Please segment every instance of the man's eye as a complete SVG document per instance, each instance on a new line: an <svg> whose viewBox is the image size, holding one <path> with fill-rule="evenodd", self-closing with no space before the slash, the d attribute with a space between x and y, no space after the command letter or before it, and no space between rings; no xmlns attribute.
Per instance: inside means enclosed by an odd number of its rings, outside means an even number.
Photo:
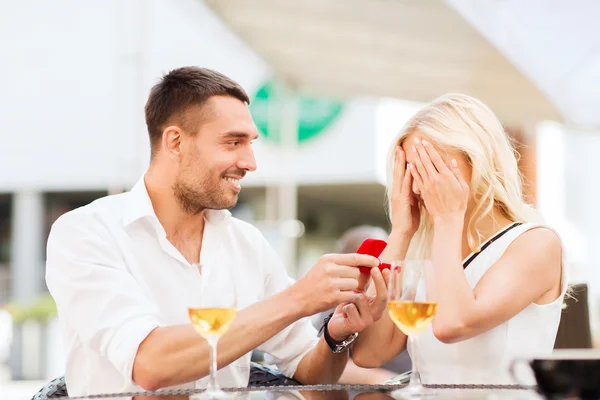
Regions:
<svg viewBox="0 0 600 400"><path fill-rule="evenodd" d="M240 144L240 141L234 141L230 143L234 146L236 146Z"/></svg>

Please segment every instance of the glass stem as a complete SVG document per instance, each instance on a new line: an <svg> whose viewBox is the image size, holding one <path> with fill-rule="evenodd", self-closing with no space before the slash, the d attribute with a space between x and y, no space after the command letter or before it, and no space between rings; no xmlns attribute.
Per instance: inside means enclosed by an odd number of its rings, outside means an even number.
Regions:
<svg viewBox="0 0 600 400"><path fill-rule="evenodd" d="M411 360L412 368L409 386L421 386L421 381L420 376L417 365L416 342L416 337L413 335L408 335L408 343L409 349L411 356Z"/></svg>
<svg viewBox="0 0 600 400"><path fill-rule="evenodd" d="M217 382L216 376L217 370L217 346L219 338L217 337L211 337L208 341L210 348L210 377L207 388L208 392L218 391L219 389Z"/></svg>

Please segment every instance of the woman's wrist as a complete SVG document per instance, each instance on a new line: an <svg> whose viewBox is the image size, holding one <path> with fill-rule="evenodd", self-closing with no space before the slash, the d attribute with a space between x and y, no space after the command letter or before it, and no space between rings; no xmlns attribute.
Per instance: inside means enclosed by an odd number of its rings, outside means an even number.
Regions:
<svg viewBox="0 0 600 400"><path fill-rule="evenodd" d="M434 229L439 230L448 231L454 231L458 230L462 233L463 228L464 224L464 214L455 213L457 214L449 214L437 216L433 218Z"/></svg>
<svg viewBox="0 0 600 400"><path fill-rule="evenodd" d="M395 241L400 240L404 241L405 240L410 241L414 235L415 231L416 230L408 228L402 227L392 227L392 231L390 233L389 237L390 241L394 240Z"/></svg>
<svg viewBox="0 0 600 400"><path fill-rule="evenodd" d="M381 256L381 259L385 262L391 263L396 260L404 259L411 240L414 234L410 232L403 230L393 228L388 238L388 244Z"/></svg>

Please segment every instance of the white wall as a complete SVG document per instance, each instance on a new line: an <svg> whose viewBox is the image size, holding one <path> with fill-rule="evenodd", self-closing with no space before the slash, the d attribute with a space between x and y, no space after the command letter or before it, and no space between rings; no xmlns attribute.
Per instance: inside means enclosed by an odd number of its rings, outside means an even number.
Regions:
<svg viewBox="0 0 600 400"><path fill-rule="evenodd" d="M186 65L198 65L216 69L236 79L252 94L271 74L270 67L221 23L200 0L97 0L81 2L58 0L52 2L29 0L2 3L0 7L0 122L0 133L0 192L27 190L79 190L130 187L146 168L149 156L143 109L150 87L169 69ZM378 164L375 148L377 141L376 113L379 106L379 100L361 99L349 102L344 113L328 132L300 147L297 156L288 161L301 183L358 181L371 182L376 179ZM278 180L278 166L282 161L277 147L264 140L256 145L259 170L248 179L248 185L261 185Z"/></svg>
<svg viewBox="0 0 600 400"><path fill-rule="evenodd" d="M31 0L2 3L0 10L1 57L0 70L0 122L1 126L0 167L0 191L8 192L29 188L43 190L105 189L110 186L131 185L148 163L148 142L143 119L143 106L150 88L162 74L174 67L185 65L200 65L215 68L235 78L249 89L268 73L268 66L240 42L197 0L123 0L78 2L63 0L51 2Z"/></svg>
<svg viewBox="0 0 600 400"><path fill-rule="evenodd" d="M114 161L122 150L111 135L112 70L111 27L111 4L100 1L86 2L85 6L71 1L61 0L50 2L30 0L5 2L0 7L0 106L1 145L0 150L0 190L7 191L26 188L57 187L64 183L80 187L99 187L110 181L114 173Z"/></svg>

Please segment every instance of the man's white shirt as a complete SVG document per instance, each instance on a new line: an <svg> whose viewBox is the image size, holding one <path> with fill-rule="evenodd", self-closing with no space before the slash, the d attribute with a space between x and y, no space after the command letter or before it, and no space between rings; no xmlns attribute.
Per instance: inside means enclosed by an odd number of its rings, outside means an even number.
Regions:
<svg viewBox="0 0 600 400"><path fill-rule="evenodd" d="M289 287L290 281L280 259L261 233L254 227L231 216L228 211L207 211L200 260L200 270L189 263L169 241L155 214L142 177L130 192L101 198L88 205L64 214L54 223L49 236L47 250L46 279L48 287L57 304L62 334L66 351L66 381L69 394L73 396L143 390L132 381L133 362L139 345L154 328L189 323L187 307L198 302L199 296L218 296L220 291L236 289L238 311ZM317 333L307 317L288 327L262 345L258 349L271 355L286 376L292 377L301 359L317 342ZM217 372L219 384L226 387L245 387L248 383L251 353L247 354ZM197 382L179 387L205 387L207 377Z"/></svg>

